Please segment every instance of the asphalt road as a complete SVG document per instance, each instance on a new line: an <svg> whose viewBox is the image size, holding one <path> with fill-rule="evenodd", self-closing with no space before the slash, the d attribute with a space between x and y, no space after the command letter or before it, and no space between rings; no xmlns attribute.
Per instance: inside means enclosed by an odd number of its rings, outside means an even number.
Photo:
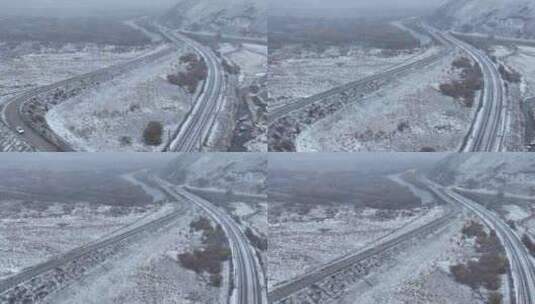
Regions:
<svg viewBox="0 0 535 304"><path fill-rule="evenodd" d="M38 95L55 89L65 84L65 82L60 82L55 85L36 88L17 95L7 101L4 106L2 114L4 121L11 130L16 133L16 128L21 127L25 130L24 134L19 134L20 137L26 142L40 151L47 152L61 152L63 149L50 142L38 132L34 130L31 126L27 125L22 116L21 110L20 110L24 103L33 97ZM79 79L74 79L71 81L76 81Z"/></svg>
<svg viewBox="0 0 535 304"><path fill-rule="evenodd" d="M462 148L462 152L474 152L478 151L491 152L500 152L503 148L503 144L504 124L506 108L506 102L504 85L497 67L485 53L469 44L462 41L449 34L442 34L444 38L468 54L472 59L478 63L481 68L483 75L484 86L481 98L481 107L476 116L469 133L467 140Z"/></svg>
<svg viewBox="0 0 535 304"><path fill-rule="evenodd" d="M52 84L28 90L7 100L2 111L2 119L11 130L16 133L16 128L20 126L25 130L24 134L19 134L20 138L39 151L48 152L70 152L74 150L67 144L59 146L51 142L39 132L35 130L25 122L21 109L24 103L41 94L63 87L72 83L79 83L80 81L87 80L109 74L116 74L125 72L130 68L138 65L150 57L168 54L164 51L154 54L141 56L128 62L115 65L77 76Z"/></svg>
<svg viewBox="0 0 535 304"><path fill-rule="evenodd" d="M255 254L253 248L250 246L247 238L238 225L227 213L221 210L209 202L181 188L170 184L162 180L159 180L161 186L177 200L186 200L198 206L208 213L212 219L222 227L229 240L232 254L234 271L234 283L237 293L236 304L259 304L264 302L265 295L261 285L261 271L255 261Z"/></svg>
<svg viewBox="0 0 535 304"><path fill-rule="evenodd" d="M202 91L189 114L185 119L166 150L180 152L190 152L201 151L204 141L209 134L212 125L215 119L224 94L224 89L225 83L223 71L217 57L211 49L182 34L175 33L171 33L168 29L158 26L163 36L174 43L181 46L185 43L192 48L203 58L207 65L208 71L208 75Z"/></svg>
<svg viewBox="0 0 535 304"><path fill-rule="evenodd" d="M498 216L498 215L474 201L465 197L458 193L452 190L430 182L426 181L430 188L434 188L434 193L439 193L451 201L473 212L485 222L487 226L495 230L505 249L510 265L513 278L516 302L518 304L535 304L535 266L532 261L529 251L523 244L518 234Z"/></svg>
<svg viewBox="0 0 535 304"><path fill-rule="evenodd" d="M97 241L74 249L62 255L54 257L47 261L25 269L15 275L1 281L0 282L0 294L18 285L55 268L64 265L81 257L95 251L117 243L146 231L157 229L167 224L183 215L185 211L183 205L181 207L166 215L142 225L112 237ZM176 197L172 195L162 188L163 191L171 197Z"/></svg>
<svg viewBox="0 0 535 304"><path fill-rule="evenodd" d="M456 215L456 208L448 208L448 210L443 216L423 225L413 229L397 237L384 242L374 247L367 249L356 254L346 256L322 266L316 270L311 272L271 289L268 295L269 303L276 303L287 298L296 293L336 273L349 268L353 265L363 260L381 253L388 249L418 236L426 235L449 223L452 217Z"/></svg>

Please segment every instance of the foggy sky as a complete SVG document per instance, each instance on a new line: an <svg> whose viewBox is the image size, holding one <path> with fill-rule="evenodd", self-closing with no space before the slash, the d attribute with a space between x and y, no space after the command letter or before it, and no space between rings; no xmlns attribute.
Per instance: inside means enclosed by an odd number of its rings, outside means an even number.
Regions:
<svg viewBox="0 0 535 304"><path fill-rule="evenodd" d="M102 153L0 153L0 169L29 169L62 171L81 170L123 169L127 169L131 168L134 170L143 169L160 168L168 165L172 159L179 157L179 153L141 153L129 152L123 153L113 152L107 153Z"/></svg>
<svg viewBox="0 0 535 304"><path fill-rule="evenodd" d="M66 16L104 14L112 14L116 12L137 11L141 11L145 10L150 13L155 11L168 9L181 0L17 0L0 0L0 15L21 15Z"/></svg>
<svg viewBox="0 0 535 304"><path fill-rule="evenodd" d="M270 6L277 8L306 8L310 9L335 8L348 9L346 8L367 9L380 9L385 8L389 9L402 8L425 8L436 7L446 0L327 0L329 1L321 0L270 0Z"/></svg>
<svg viewBox="0 0 535 304"><path fill-rule="evenodd" d="M341 17L345 18L358 17L373 17L396 16L403 17L423 15L435 10L447 0L326 0L269 0L270 9L269 14L274 16L279 15L293 15L303 17Z"/></svg>
<svg viewBox="0 0 535 304"><path fill-rule="evenodd" d="M447 157L448 153L373 153L361 152L359 153L273 153L268 156L269 162L269 168L275 170L285 170L324 171L349 171L376 172L385 172L424 168L435 165L438 161Z"/></svg>

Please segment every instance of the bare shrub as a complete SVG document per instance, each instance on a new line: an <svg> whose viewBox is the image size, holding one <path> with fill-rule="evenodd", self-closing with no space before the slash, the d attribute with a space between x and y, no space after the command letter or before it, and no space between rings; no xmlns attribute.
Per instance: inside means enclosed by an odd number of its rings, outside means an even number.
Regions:
<svg viewBox="0 0 535 304"><path fill-rule="evenodd" d="M163 127L161 123L156 121L152 121L147 124L147 125L143 133L143 138L144 142L146 145L157 146L161 144L162 142Z"/></svg>

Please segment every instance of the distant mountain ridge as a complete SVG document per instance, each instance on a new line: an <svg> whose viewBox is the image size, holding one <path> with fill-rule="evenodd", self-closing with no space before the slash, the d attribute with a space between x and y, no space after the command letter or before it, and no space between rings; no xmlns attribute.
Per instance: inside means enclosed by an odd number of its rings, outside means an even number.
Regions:
<svg viewBox="0 0 535 304"><path fill-rule="evenodd" d="M164 24L173 28L179 28L184 30L200 32L220 32L224 34L247 36L265 36L267 33L267 0L182 0L162 16L159 20Z"/></svg>
<svg viewBox="0 0 535 304"><path fill-rule="evenodd" d="M531 0L450 0L443 5L431 16L430 21L435 25L441 28L470 33L474 32L486 34L491 34L516 38L535 38L535 1Z"/></svg>
<svg viewBox="0 0 535 304"><path fill-rule="evenodd" d="M478 189L495 190L506 190L510 192L522 195L533 195L535 192L535 155L530 153L460 153L453 154L440 162L428 175L428 177L444 185Z"/></svg>
<svg viewBox="0 0 535 304"><path fill-rule="evenodd" d="M229 154L215 153L204 154L200 153L183 153L170 163L169 166L160 172L160 176L169 180L176 184L187 185L202 188L214 188L222 190L231 190L235 192L242 192L256 194L261 194L265 193L265 181L267 173L267 158L265 154L247 153L233 153Z"/></svg>

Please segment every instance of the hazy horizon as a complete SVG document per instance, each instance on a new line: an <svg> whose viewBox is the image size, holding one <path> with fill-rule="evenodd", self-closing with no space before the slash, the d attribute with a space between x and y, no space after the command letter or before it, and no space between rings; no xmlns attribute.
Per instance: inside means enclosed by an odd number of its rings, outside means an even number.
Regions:
<svg viewBox="0 0 535 304"><path fill-rule="evenodd" d="M79 16L105 16L117 14L121 15L136 12L144 12L151 14L158 11L162 11L170 8L181 0L154 0L150 1L142 0L94 0L82 2L63 0L32 0L20 1L0 0L0 16L11 16L15 15L30 16L72 17Z"/></svg>
<svg viewBox="0 0 535 304"><path fill-rule="evenodd" d="M330 1L312 0L272 0L269 4L270 8L269 15L290 15L301 16L324 17L341 17L345 18L354 17L361 17L384 16L392 15L407 16L413 14L417 15L434 10L447 0L373 0L334 0Z"/></svg>

